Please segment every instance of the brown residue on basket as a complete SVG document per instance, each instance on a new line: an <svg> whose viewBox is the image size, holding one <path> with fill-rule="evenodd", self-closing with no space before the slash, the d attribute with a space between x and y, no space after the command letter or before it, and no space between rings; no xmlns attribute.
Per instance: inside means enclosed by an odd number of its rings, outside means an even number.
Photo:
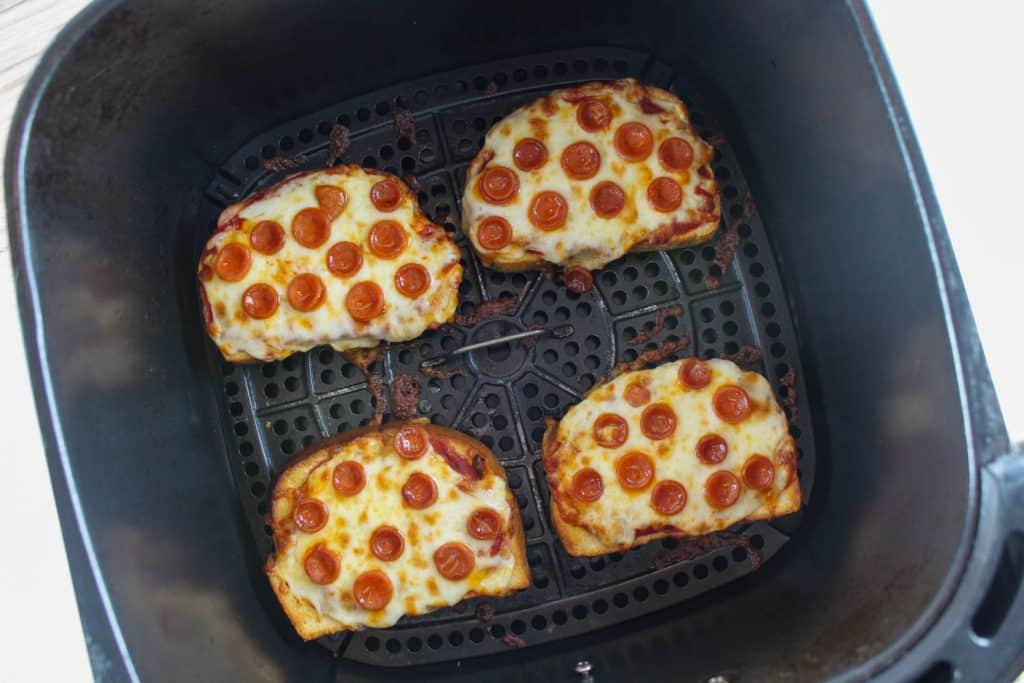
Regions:
<svg viewBox="0 0 1024 683"><path fill-rule="evenodd" d="M519 302L519 297L501 297L503 298L489 300L478 304L470 314L466 315L458 314L455 318L456 324L465 327L472 327L491 317L504 314L514 310L517 306Z"/></svg>
<svg viewBox="0 0 1024 683"><path fill-rule="evenodd" d="M721 131L714 131L709 134L705 141L709 144L715 147L720 147L726 145L727 141L724 135Z"/></svg>
<svg viewBox="0 0 1024 683"><path fill-rule="evenodd" d="M302 167L307 160L305 156L301 155L295 155L291 156L285 155L279 155L270 159L264 160L262 164L262 168L267 171L276 172L282 172L296 169Z"/></svg>
<svg viewBox="0 0 1024 683"><path fill-rule="evenodd" d="M643 369L648 366L659 362L668 356L675 352L689 347L691 340L687 335L676 341L666 341L657 348L645 351L639 354L637 358L631 361L624 361L615 365L610 374L609 379L623 373Z"/></svg>
<svg viewBox="0 0 1024 683"><path fill-rule="evenodd" d="M411 142L415 142L416 134L415 124L412 114L408 109L397 105L393 108L394 128L396 134L400 139L405 138Z"/></svg>
<svg viewBox="0 0 1024 683"><path fill-rule="evenodd" d="M756 209L751 196L747 195L743 203L743 210L740 216L733 220L725 231L718 235L713 246L715 251L714 263L723 274L733 259L735 251L741 241L738 232L738 227L741 222L749 219ZM721 284L721 275L708 275L707 284L709 289L718 289Z"/></svg>
<svg viewBox="0 0 1024 683"><path fill-rule="evenodd" d="M484 623L490 622L495 617L495 609L488 603L485 602L478 605L475 611L475 615L476 619Z"/></svg>
<svg viewBox="0 0 1024 683"><path fill-rule="evenodd" d="M542 335L533 336L522 339L521 343L524 350L528 351L536 345ZM535 323L530 325L527 329L531 331L545 328L544 325L540 323Z"/></svg>
<svg viewBox="0 0 1024 683"><path fill-rule="evenodd" d="M739 365L754 363L762 359L763 355L762 350L758 347L750 345L744 345L735 353L730 354L724 352L719 355L720 359L728 360Z"/></svg>
<svg viewBox="0 0 1024 683"><path fill-rule="evenodd" d="M798 399L796 388L796 374L795 370L791 368L779 380L780 385L786 387L787 391L780 401L781 406L790 407L790 420L796 420L798 415L797 401Z"/></svg>
<svg viewBox="0 0 1024 683"><path fill-rule="evenodd" d="M632 337L626 341L626 345L638 345L643 344L657 336L663 329L666 319L671 316L683 315L685 310L682 305L674 305L657 311L653 327L649 329L640 330Z"/></svg>
<svg viewBox="0 0 1024 683"><path fill-rule="evenodd" d="M374 411L370 424L376 426L382 424L386 398L383 383L381 377L378 373L371 371L371 366L383 358L385 348L383 344L370 348L353 349L343 352L342 356L361 370L367 379L367 387L374 401Z"/></svg>
<svg viewBox="0 0 1024 683"><path fill-rule="evenodd" d="M420 369L421 374L429 378L442 379L449 379L458 375L465 375L467 374L463 368L459 367L448 369L443 369L435 367L425 367L421 366Z"/></svg>
<svg viewBox="0 0 1024 683"><path fill-rule="evenodd" d="M422 188L421 184L418 179L416 175L412 173L407 173L402 176L402 179L410 189L412 191L416 193L420 192Z"/></svg>
<svg viewBox="0 0 1024 683"><path fill-rule="evenodd" d="M520 649L526 647L526 642L521 638L513 634L506 634L500 639L502 643L511 649Z"/></svg>
<svg viewBox="0 0 1024 683"><path fill-rule="evenodd" d="M391 384L391 412L394 417L401 420L412 419L418 415L418 406L421 395L421 389L419 380L416 376L409 374L400 374L395 377Z"/></svg>
<svg viewBox="0 0 1024 683"><path fill-rule="evenodd" d="M723 547L733 546L745 548L751 561L752 570L757 570L761 566L763 559L762 553L753 547L749 538L743 535L730 532L717 532L712 534L690 538L679 539L680 544L677 548L660 553L653 558L651 568L657 570L685 561L691 560Z"/></svg>
<svg viewBox="0 0 1024 683"><path fill-rule="evenodd" d="M346 126L339 124L333 124L329 133L329 142L327 166L333 166L347 150L350 145L349 131Z"/></svg>
<svg viewBox="0 0 1024 683"><path fill-rule="evenodd" d="M492 95L497 93L498 87L496 83L492 80L488 80L484 88L484 93L487 95Z"/></svg>

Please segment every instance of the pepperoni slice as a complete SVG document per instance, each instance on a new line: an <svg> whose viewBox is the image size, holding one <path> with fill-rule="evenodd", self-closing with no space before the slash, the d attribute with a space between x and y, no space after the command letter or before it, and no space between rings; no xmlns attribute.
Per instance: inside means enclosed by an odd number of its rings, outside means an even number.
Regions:
<svg viewBox="0 0 1024 683"><path fill-rule="evenodd" d="M355 580L353 587L353 596L358 605L368 611L380 610L387 606L393 596L393 586L389 577L382 570L372 570L361 573Z"/></svg>
<svg viewBox="0 0 1024 683"><path fill-rule="evenodd" d="M710 465L714 465L722 462L728 456L728 446L724 438L716 434L708 434L700 438L696 446L696 454L699 460L704 463Z"/></svg>
<svg viewBox="0 0 1024 683"><path fill-rule="evenodd" d="M519 180L514 171L505 167L495 166L486 169L478 182L478 189L483 198L493 204L505 204L511 201L517 193L519 188Z"/></svg>
<svg viewBox="0 0 1024 683"><path fill-rule="evenodd" d="M340 562L336 555L325 548L322 544L317 544L306 556L303 562L304 569L310 580L319 585L329 584L336 580L340 571Z"/></svg>
<svg viewBox="0 0 1024 683"><path fill-rule="evenodd" d="M501 533L503 526L503 520L500 514L492 508L486 507L481 507L473 511L469 517L467 523L467 532L474 538L480 540L491 540L496 538Z"/></svg>
<svg viewBox="0 0 1024 683"><path fill-rule="evenodd" d="M693 151L691 145L684 139L677 137L673 137L663 141L659 147L658 156L662 166L669 170L678 171L688 169L693 160Z"/></svg>
<svg viewBox="0 0 1024 683"><path fill-rule="evenodd" d="M393 526L386 525L376 528L370 538L370 549L374 556L383 561L392 561L398 558L402 553L404 549L404 540L400 532Z"/></svg>
<svg viewBox="0 0 1024 683"><path fill-rule="evenodd" d="M627 386L623 392L623 397L630 406L635 407L639 407L650 401L651 395L650 391L644 386L638 382L632 382Z"/></svg>
<svg viewBox="0 0 1024 683"><path fill-rule="evenodd" d="M654 487L651 494L650 506L659 514L668 516L676 514L684 508L687 502L687 493L685 487L676 480L663 480Z"/></svg>
<svg viewBox="0 0 1024 683"><path fill-rule="evenodd" d="M407 240L405 232L400 224L391 220L383 220L374 224L370 231L368 241L371 252L383 259L392 259L399 255L405 247Z"/></svg>
<svg viewBox="0 0 1024 683"><path fill-rule="evenodd" d="M750 404L749 397L745 390L735 385L723 385L716 390L713 399L713 406L716 414L724 421L731 423L739 423L750 414Z"/></svg>
<svg viewBox="0 0 1024 683"><path fill-rule="evenodd" d="M258 283L249 287L244 293L242 299L242 305L245 312L249 317L256 319L267 319L277 311L279 301L277 293L271 286L264 283Z"/></svg>
<svg viewBox="0 0 1024 683"><path fill-rule="evenodd" d="M578 266L572 266L564 271L563 276L563 280L567 288L574 293L581 294L593 288L593 277L589 270Z"/></svg>
<svg viewBox="0 0 1024 683"><path fill-rule="evenodd" d="M570 490L573 497L582 502L589 503L597 501L603 495L603 480L600 474L595 470L591 468L585 468L580 470L573 476L570 487Z"/></svg>
<svg viewBox="0 0 1024 683"><path fill-rule="evenodd" d="M650 457L641 452L631 452L618 459L616 466L616 472L620 485L627 490L642 490L648 486L654 478L655 466Z"/></svg>
<svg viewBox="0 0 1024 683"><path fill-rule="evenodd" d="M236 282L242 280L250 269L252 256L249 249L240 243L233 242L224 246L217 255L214 267L214 271L220 279L231 282Z"/></svg>
<svg viewBox="0 0 1024 683"><path fill-rule="evenodd" d="M541 167L546 163L548 156L547 149L543 143L533 138L526 138L517 142L513 150L513 160L516 167L522 171L531 171Z"/></svg>
<svg viewBox="0 0 1024 683"><path fill-rule="evenodd" d="M528 213L530 221L534 226L541 230L550 231L560 228L564 225L568 214L568 204L562 195L554 191L542 191L535 196L530 205Z"/></svg>
<svg viewBox="0 0 1024 683"><path fill-rule="evenodd" d="M345 306L352 318L359 322L368 322L384 312L384 295L380 286L373 282L363 281L354 285L347 294L345 298Z"/></svg>
<svg viewBox="0 0 1024 683"><path fill-rule="evenodd" d="M395 285L400 293L409 298L417 298L427 290L431 281L431 277L427 269L422 265L418 263L409 263L400 267L397 271L394 278Z"/></svg>
<svg viewBox="0 0 1024 683"><path fill-rule="evenodd" d="M400 205L402 198L401 188L394 180L381 180L371 188L370 197L373 204L379 211L386 212L394 211Z"/></svg>
<svg viewBox="0 0 1024 683"><path fill-rule="evenodd" d="M307 208L300 211L292 220L292 235L300 245L312 249L317 248L324 244L330 235L330 221L325 211L319 208Z"/></svg>
<svg viewBox="0 0 1024 683"><path fill-rule="evenodd" d="M635 162L642 161L649 156L653 148L654 138L650 129L642 123L636 122L629 122L620 126L615 133L614 143L619 155L628 161Z"/></svg>
<svg viewBox="0 0 1024 683"><path fill-rule="evenodd" d="M340 462L334 469L332 475L332 483L336 492L343 496L349 497L359 493L364 487L366 482L364 470L361 464L355 461L349 461Z"/></svg>
<svg viewBox="0 0 1024 683"><path fill-rule="evenodd" d="M709 366L702 360L695 358L689 358L682 362L679 372L679 381L686 387L692 389L700 389L706 386L710 382L711 374Z"/></svg>
<svg viewBox="0 0 1024 683"><path fill-rule="evenodd" d="M577 108L577 121L581 127L589 132L596 132L605 129L611 121L612 115L611 109L604 101L594 98L586 98L580 102Z"/></svg>
<svg viewBox="0 0 1024 683"><path fill-rule="evenodd" d="M287 291L287 298L292 307L299 311L306 312L313 311L323 303L326 292L325 285L317 275L310 273L305 273L297 276L289 283Z"/></svg>
<svg viewBox="0 0 1024 683"><path fill-rule="evenodd" d="M589 195L589 200L592 208L597 216L603 218L610 218L616 216L625 206L625 194L622 188L612 181L602 181L594 186Z"/></svg>
<svg viewBox="0 0 1024 683"><path fill-rule="evenodd" d="M762 455L752 455L746 462L743 467L742 474L744 483L750 488L757 490L764 490L770 488L774 480L775 474L775 469L771 461L766 457Z"/></svg>
<svg viewBox="0 0 1024 683"><path fill-rule="evenodd" d="M492 216L485 219L481 222L477 230L477 241L483 249L492 250L498 250L504 247L510 243L512 236L512 229L509 223L506 219L496 216Z"/></svg>
<svg viewBox="0 0 1024 683"><path fill-rule="evenodd" d="M591 178L599 171L601 163L601 154L594 145L588 142L580 141L570 145L563 150L561 157L561 165L566 174L571 178L581 180Z"/></svg>
<svg viewBox="0 0 1024 683"><path fill-rule="evenodd" d="M402 489L402 496L406 505L414 509L425 509L434 503L437 498L437 488L433 479L428 475L421 472L414 472L408 479Z"/></svg>
<svg viewBox="0 0 1024 683"><path fill-rule="evenodd" d="M433 561L439 573L446 579L453 581L463 580L474 570L475 560L473 553L466 545L460 542L450 542L442 545L433 553Z"/></svg>
<svg viewBox="0 0 1024 683"><path fill-rule="evenodd" d="M270 255L277 253L284 246L285 240L285 234L284 230L280 224L274 221L261 221L254 228L250 236L250 242L254 250L263 254Z"/></svg>
<svg viewBox="0 0 1024 683"><path fill-rule="evenodd" d="M675 431L677 420L674 410L668 405L663 402L646 407L641 416L641 431L649 438L653 440L660 440L670 437Z"/></svg>
<svg viewBox="0 0 1024 683"><path fill-rule="evenodd" d="M627 421L622 417L616 414L610 413L606 413L599 416L596 420L593 427L593 435L596 442L600 445L606 448L615 448L620 446L627 440L629 432L629 427Z"/></svg>
<svg viewBox="0 0 1024 683"><path fill-rule="evenodd" d="M314 193L318 203L327 215L328 219L332 221L340 215L344 209L347 203L347 194L340 188L335 186L325 185L321 185L314 188Z"/></svg>
<svg viewBox="0 0 1024 683"><path fill-rule="evenodd" d="M682 189L677 182L670 178L666 177L660 177L652 181L648 187L647 192L648 200L655 209L660 212L671 212L677 209L681 205L682 199Z"/></svg>
<svg viewBox="0 0 1024 683"><path fill-rule="evenodd" d="M741 490L741 485L738 479L732 472L725 470L720 470L709 476L705 484L705 493L708 503L714 507L721 509L729 507L738 501Z"/></svg>
<svg viewBox="0 0 1024 683"><path fill-rule="evenodd" d="M292 518L296 526L303 531L311 533L323 528L327 521L328 515L328 511L325 505L321 501L314 499L306 499L296 505L292 511Z"/></svg>
<svg viewBox="0 0 1024 683"><path fill-rule="evenodd" d="M409 425L398 430L395 435L394 440L394 447L398 454L403 458L411 460L417 459L425 454L428 446L428 438L426 432L422 427L415 425Z"/></svg>
<svg viewBox="0 0 1024 683"><path fill-rule="evenodd" d="M339 277L345 278L350 277L360 270L363 263L363 257L360 249L355 243L345 241L334 244L327 252L327 266L331 273Z"/></svg>

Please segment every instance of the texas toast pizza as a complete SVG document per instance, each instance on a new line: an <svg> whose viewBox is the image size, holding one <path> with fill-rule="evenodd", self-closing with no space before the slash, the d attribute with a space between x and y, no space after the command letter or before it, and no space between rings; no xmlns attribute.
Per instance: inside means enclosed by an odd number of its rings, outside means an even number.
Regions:
<svg viewBox="0 0 1024 683"><path fill-rule="evenodd" d="M550 424L543 441L543 459L550 490L553 525L569 555L590 556L625 550L666 536L695 536L721 530L739 522L773 518L797 511L802 501L796 469L797 452L785 416L765 378L727 361L689 358L647 370L625 373L591 391L584 401L570 408L560 422Z"/></svg>
<svg viewBox="0 0 1024 683"><path fill-rule="evenodd" d="M341 631L392 626L401 616L422 614L476 596L504 596L529 585L523 531L517 505L507 485L505 471L492 453L478 441L457 432L420 421L353 430L313 447L283 471L274 489L271 513L275 550L265 568L275 594L300 636L306 640Z"/></svg>
<svg viewBox="0 0 1024 683"><path fill-rule="evenodd" d="M454 315L462 270L459 250L443 229L429 221L419 208L414 194L395 176L353 165L345 165L295 175L224 210L200 260L198 272L206 329L227 361L273 360L326 343L338 350L376 346L381 340L406 341L446 322Z"/></svg>
<svg viewBox="0 0 1024 683"><path fill-rule="evenodd" d="M463 199L463 228L484 264L500 270L526 270L546 264L595 270L630 251L674 248L708 239L718 227L720 214L719 191L710 166L714 150L693 131L685 105L672 93L629 79L606 83L592 83L553 92L513 112L490 128L483 147L469 167Z"/></svg>

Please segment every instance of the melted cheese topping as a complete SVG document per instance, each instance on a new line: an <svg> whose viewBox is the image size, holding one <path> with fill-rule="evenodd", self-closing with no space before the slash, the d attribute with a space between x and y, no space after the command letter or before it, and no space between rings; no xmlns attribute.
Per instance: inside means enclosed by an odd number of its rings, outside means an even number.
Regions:
<svg viewBox="0 0 1024 683"><path fill-rule="evenodd" d="M766 379L757 373L743 371L731 361L707 360L711 381L701 389L688 389L680 383L679 370L684 361L666 364L651 370L626 373L592 391L585 400L570 409L557 427L555 452L544 454L554 500L567 521L592 533L607 545L628 546L636 540L638 530L656 530L670 525L683 535L699 535L726 528L747 518L768 518L795 511L800 500L795 472L795 449L785 417ZM646 454L654 463L654 480L640 491L623 489L617 477L616 461L633 450ZM719 386L736 385L749 395L750 414L735 425L720 418L713 407L713 397ZM707 477L720 470L734 473L742 488L736 503L724 508L713 507L704 495ZM647 407L657 403L668 404L676 414L675 432L666 439L652 440L641 429L641 416ZM659 482L669 479L682 483L688 496L684 508L674 515L661 515L651 507L652 493ZM606 449L594 440L594 423L606 412L623 417L628 425L628 436L621 446ZM754 455L764 455L774 464L775 474L771 487L758 492L744 484L743 465ZM593 503L580 502L571 492L573 476L584 467L598 471L603 481L603 494ZM707 434L718 434L728 445L728 455L718 464L705 464L696 455L697 442ZM650 401L634 408L624 397L625 388L633 383L642 383L650 393ZM796 487L792 495L780 496L788 486Z"/></svg>
<svg viewBox="0 0 1024 683"><path fill-rule="evenodd" d="M401 341L412 339L450 319L457 305L457 292L462 272L459 249L441 227L434 225L424 216L407 186L393 176L348 165L317 172L301 173L222 212L217 231L210 239L199 265L200 286L206 301L207 330L227 360L273 360L325 343L339 350L375 346L380 340ZM341 213L331 222L327 239L314 249L303 246L293 237L293 221L300 210L319 207L315 191L319 185L341 188L348 199ZM370 281L380 286L384 296L383 312L366 323L354 319L346 305L346 296L356 283ZM367 243L372 226L382 220L396 221L402 228L407 241L399 256L389 259L376 256ZM317 276L326 288L322 305L307 313L290 306L287 290L295 276L307 273ZM240 244L251 255L251 264L241 281L226 281L216 273L217 255L229 244ZM351 242L359 247L363 264L353 276L339 277L328 270L327 251L338 242ZM242 302L246 290L258 282L272 286L278 298L277 310L268 318L256 319L247 314ZM427 289L413 299L402 294L395 285L396 271L405 264L424 265L431 279ZM284 243L280 250L268 256L252 248L251 233L263 221L274 221L284 229ZM401 202L393 211L379 211L369 197L375 184L385 179L393 181L401 190Z"/></svg>
<svg viewBox="0 0 1024 683"><path fill-rule="evenodd" d="M698 137L689 122L685 105L671 93L629 79L611 83L595 83L559 91L522 107L492 127L486 136L484 147L470 166L463 201L463 228L485 263L501 268L545 261L558 265L597 269L640 245L672 247L671 239L703 227L718 225L720 212L720 195L709 165L714 149ZM538 229L529 218L530 202L542 191L555 191L569 203L565 226L549 231ZM615 136L622 123L642 122L654 136L651 151L642 161L629 162L617 152ZM517 173L519 191L509 203L500 206L483 197L477 182L488 168L504 167ZM570 179L560 161L566 147L581 141L589 142L600 152L600 167L594 176L585 180ZM601 182L615 182L624 192L624 207L612 218L599 218L591 204L591 190ZM679 208L669 212L656 211L647 194L652 180L663 177L673 179L683 191ZM507 220L512 229L511 243L497 250L483 248L477 230L485 219L496 216ZM513 156L516 144L527 137L542 142L547 151L546 163L534 170L524 171L517 167ZM576 114L588 97L602 101L613 115L607 127L592 132L583 128ZM692 162L682 169L667 168L658 157L662 142L670 138L682 138L692 150Z"/></svg>
<svg viewBox="0 0 1024 683"><path fill-rule="evenodd" d="M328 511L326 526L310 534L296 529L290 517L296 491L274 501L273 511L275 531L290 527L291 533L283 549L279 541L274 572L286 581L295 596L309 601L319 613L350 627L388 627L404 615L415 615L458 603L468 593L499 595L509 591L514 567L512 545L508 536L512 527L511 495L504 479L491 473L469 485L432 446L417 460L406 460L397 455L390 438L377 434L361 436L327 457L309 472L304 499L314 498L326 504ZM381 570L389 577L395 592L385 608L371 612L360 607L353 598L353 583L361 573L372 570ZM471 549L475 557L474 570L463 580L454 581L444 578L434 565L433 552L448 542L462 542ZM475 539L467 532L467 522L473 510L486 506L496 510L504 521L505 538L498 553L491 555L493 541ZM319 543L341 560L338 579L326 585L315 584L305 573L303 562L308 552ZM403 505L402 486L415 471L429 475L437 486L437 501L425 509L412 509ZM370 538L375 529L385 524L396 528L404 538L404 550L396 560L384 562L375 557L370 549ZM331 483L334 466L348 459L362 464L366 485L358 494L348 497L338 494ZM463 446L449 440L462 457L468 457Z"/></svg>

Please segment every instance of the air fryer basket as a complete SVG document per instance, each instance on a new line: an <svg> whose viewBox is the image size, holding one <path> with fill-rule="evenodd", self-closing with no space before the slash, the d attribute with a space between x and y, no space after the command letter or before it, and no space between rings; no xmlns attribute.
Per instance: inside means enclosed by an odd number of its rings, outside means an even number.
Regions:
<svg viewBox="0 0 1024 683"><path fill-rule="evenodd" d="M874 32L860 4L100 2L82 14L50 49L25 93L12 133L5 180L28 356L80 607L97 677L105 680L944 680L1004 679L1016 669L1024 642L1024 467L1011 455L984 361L927 178ZM488 442L507 466L526 527L532 587L505 601L477 600L397 625L302 645L274 603L260 563L270 548L263 518L274 474L294 451L329 433L367 421L374 405L359 371L323 347L282 362L239 367L221 362L200 329L193 265L221 207L281 177L261 169L275 155L303 155L308 168L325 164L327 136L334 123L351 129L352 144L343 159L416 176L427 213L456 233L467 277L460 293L465 308L504 295L519 297L516 310L469 328L451 324L410 343L391 345L376 371L388 382L405 373L418 378L421 414ZM711 357L754 344L765 359L747 365L765 373L790 407L806 507L800 515L739 527L727 543L702 554L682 541L589 560L570 559L548 528L547 494L537 459L540 420L561 414L616 363L667 340L691 339L685 351ZM568 84L629 75L672 89L689 103L699 131L716 139L715 171L724 192L724 224L742 240L722 273L713 246L628 256L595 276L596 288L582 296L539 274L499 274L480 267L458 233L458 199L467 162L494 120L541 93ZM573 337L493 346L458 361L464 376L428 379L417 372L419 361L466 343L528 329L531 325L573 324ZM394 107L409 108L416 124L415 141L399 141L393 126ZM662 330L645 344L630 344L661 312ZM498 614L486 624L475 618L479 602L490 602Z"/></svg>
<svg viewBox="0 0 1024 683"><path fill-rule="evenodd" d="M225 205L281 179L283 172L264 172L261 162L281 153L303 157L307 169L327 165L329 132L336 121L350 128L351 145L340 160L415 176L425 212L452 232L463 251L464 281L460 289L460 310L469 313L482 301L516 296L517 308L469 327L450 324L408 343L392 344L376 368L388 392L396 376L412 377L420 390L419 414L480 439L502 459L523 518L533 586L506 600L480 599L403 622L393 629L363 631L321 641L339 656L382 666L400 666L468 657L553 641L639 616L702 593L744 575L774 555L798 524L798 517L739 526L745 539L704 547L669 539L630 552L589 559L570 558L549 528L549 497L539 456L545 417L559 417L618 364L667 343L690 342L666 359L695 355L710 358L752 346L764 349L764 359L744 364L768 376L783 399L798 446L800 478L804 497L811 495L814 465L812 428L792 324L766 233L750 203L748 184L697 90L649 55L611 47L538 54L444 73L355 98L278 127L250 141L227 160L208 189L195 224L197 256ZM535 272L507 274L482 268L457 226L465 169L482 145L484 130L517 107L555 88L589 80L630 77L673 90L687 101L700 134L720 141L713 168L722 186L726 224L742 238L736 254L723 273L712 244L662 253L634 254L615 262L595 276L596 288L579 296L554 279ZM211 343L212 368L225 390L220 404L230 442L226 456L263 559L272 550L271 534L265 520L275 475L298 449L338 431L369 423L375 402L362 371L327 347L274 363L236 367L222 362ZM574 328L571 336L492 345L444 366L465 373L446 378L421 376L419 363L463 345L568 322ZM400 138L394 124L394 107L414 109L415 141ZM482 623L474 614L479 603L491 604L497 616ZM648 341L633 341L640 330L648 331Z"/></svg>

